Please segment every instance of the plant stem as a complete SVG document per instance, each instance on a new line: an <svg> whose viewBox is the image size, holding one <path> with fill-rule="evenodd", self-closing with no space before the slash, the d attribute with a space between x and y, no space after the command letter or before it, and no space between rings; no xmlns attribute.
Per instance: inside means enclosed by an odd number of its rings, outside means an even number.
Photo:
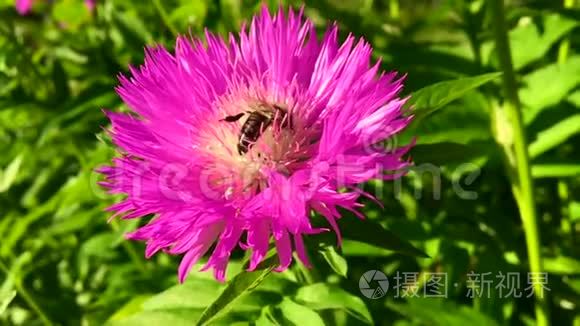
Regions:
<svg viewBox="0 0 580 326"><path fill-rule="evenodd" d="M558 195L560 199L561 211L560 210L561 216L561 229L564 234L571 234L572 227L570 221L570 203L569 188L567 180L560 180L557 185Z"/></svg>
<svg viewBox="0 0 580 326"><path fill-rule="evenodd" d="M389 3L389 10L391 18L396 20L399 19L400 15L400 7L399 0L390 0Z"/></svg>
<svg viewBox="0 0 580 326"><path fill-rule="evenodd" d="M570 45L570 41L569 37L566 37L561 43L558 50L558 64L563 64L567 59L569 52ZM564 8L567 9L573 8L574 4L575 4L575 0L564 0Z"/></svg>
<svg viewBox="0 0 580 326"><path fill-rule="evenodd" d="M33 311L37 314L44 325L54 325L51 321L36 302L34 298L28 291L22 283L21 279L16 275L14 275L6 265L0 260L0 268L6 273L7 277L12 279L15 288L17 292L21 297Z"/></svg>
<svg viewBox="0 0 580 326"><path fill-rule="evenodd" d="M516 162L508 168L514 170L516 178L512 180L512 189L519 208L525 235L530 268L530 272L536 275L543 272L540 234L538 228L534 197L534 188L528 153L528 148L521 110L521 105L518 95L518 90L510 50L506 25L503 0L489 0L496 47L500 66L503 73L503 88L505 95L504 109L513 129L513 152ZM549 325L549 310L547 297L540 282L533 282L535 297L536 301L535 306L536 321L539 326ZM512 170L507 173L511 174Z"/></svg>

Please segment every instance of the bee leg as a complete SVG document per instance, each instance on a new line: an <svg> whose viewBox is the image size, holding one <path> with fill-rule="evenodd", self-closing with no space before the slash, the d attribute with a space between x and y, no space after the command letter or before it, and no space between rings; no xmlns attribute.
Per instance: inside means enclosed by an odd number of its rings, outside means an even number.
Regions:
<svg viewBox="0 0 580 326"><path fill-rule="evenodd" d="M252 146L253 144L253 142L244 135L241 135L237 144L237 150L239 155L243 155L247 153Z"/></svg>
<svg viewBox="0 0 580 326"><path fill-rule="evenodd" d="M222 119L219 121L234 122L240 119L245 113L239 113L239 114L231 116L228 116L223 119Z"/></svg>
<svg viewBox="0 0 580 326"><path fill-rule="evenodd" d="M288 129L293 130L293 126L291 118L288 114L286 114L283 116L282 123L282 127L286 128L290 128Z"/></svg>
<svg viewBox="0 0 580 326"><path fill-rule="evenodd" d="M288 128L291 130L293 130L293 126L292 121L290 116L285 110L278 107L277 106L277 111L276 113L280 122L280 127L284 128Z"/></svg>
<svg viewBox="0 0 580 326"><path fill-rule="evenodd" d="M239 155L243 155L247 153L249 148L250 143L244 140L240 140L240 141L237 145L237 150Z"/></svg>

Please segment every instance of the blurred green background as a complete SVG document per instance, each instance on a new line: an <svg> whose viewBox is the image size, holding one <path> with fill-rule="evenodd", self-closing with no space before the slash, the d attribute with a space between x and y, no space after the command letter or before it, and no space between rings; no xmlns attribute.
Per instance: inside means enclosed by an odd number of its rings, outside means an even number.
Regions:
<svg viewBox="0 0 580 326"><path fill-rule="evenodd" d="M109 215L102 210L116 200L95 185L100 178L93 169L108 162L116 154L103 129L109 125L100 109L124 109L114 90L117 74L127 72L129 64L141 65L144 45L163 44L172 50L176 33L202 34L204 27L221 34L236 30L261 7L260 1L210 0L135 1L98 0L96 10L89 13L82 0L37 1L29 15L18 16L12 0L0 0L0 325L163 325L192 325L225 288L208 273L193 272L185 284L177 285L178 258L160 254L146 261L143 244L123 241L123 233L137 228L141 220L107 222ZM378 224L428 254L428 259L397 253L387 230L377 235L378 241L366 241L364 235L345 240L343 248L333 249L333 243L315 242L309 246L316 269L309 271L295 265L285 273L269 275L263 283L221 311L213 324L346 325L535 325L533 298L526 298L528 263L525 235L503 156L505 142L510 142L512 129L497 109L505 98L496 74L486 82L475 82L465 89L442 86L421 104L427 109L442 108L427 117L418 119L397 142L403 144L415 134L419 141L412 154L418 168L400 181L364 185L384 203L384 210L369 201L364 210L373 225ZM544 269L548 276L550 321L555 325L580 325L580 136L580 13L569 0L566 5L558 0L530 1L506 1L510 43L529 147ZM283 5L302 6L322 33L329 22L338 21L343 39L349 33L364 37L374 46L376 58L382 57L382 68L407 74L406 95L434 83L499 71L493 28L486 1L323 0L319 1L282 1ZM432 273L445 273L448 286L446 298L408 297L394 293L395 277L405 272L418 277L407 284L422 289ZM383 298L368 299L359 291L359 279L367 270L380 270L388 276L391 286ZM519 299L499 292L497 274L512 272L522 276L518 290L524 294ZM487 273L493 281L489 293L475 297L469 275ZM239 253L228 270L230 280L240 271L245 258ZM279 1L270 1L269 6L274 9Z"/></svg>

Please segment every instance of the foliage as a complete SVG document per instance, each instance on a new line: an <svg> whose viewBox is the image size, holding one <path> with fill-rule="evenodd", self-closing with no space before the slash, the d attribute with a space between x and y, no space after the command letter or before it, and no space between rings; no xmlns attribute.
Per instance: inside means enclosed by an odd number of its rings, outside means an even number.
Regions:
<svg viewBox="0 0 580 326"><path fill-rule="evenodd" d="M349 33L365 37L374 47L377 59L382 57L382 68L406 73L405 94L412 96L408 113L416 116L410 129L396 143L418 142L411 153L416 165L401 181L367 183L363 189L377 196L384 209L371 200L364 201L368 223L356 223L356 216L343 217L344 244L336 248L336 238L320 234L307 239L313 270L296 264L286 273L270 272L275 261L269 260L257 272L245 272L246 257L237 252L225 285L215 282L208 273L193 272L183 285L177 284L177 258L162 254L145 260L143 244L124 241L123 234L138 227L139 220L108 221L104 209L115 200L96 185L100 177L93 171L116 155L104 130L108 125L101 108L125 110L114 90L117 75L142 62L145 45L163 44L171 49L177 32L201 35L205 27L223 35L239 29L261 6L260 1L98 0L95 12L89 12L80 0L37 1L31 14L19 17L11 0L0 0L0 293L0 324L19 325L55 324L70 325L172 325L253 323L261 325L323 324L472 325L533 324L533 298L501 296L500 288L492 287L489 295L471 298L469 272L499 274L517 271L525 284L529 269L524 227L512 191L514 176L505 170L514 158L503 150L514 142L513 128L501 109L505 94L501 87L502 75L485 0L404 1L366 0L281 1L286 5L303 6L322 33L328 21L338 21L343 38ZM563 8L559 1L506 1L510 43L529 147L544 267L547 272L552 324L563 325L579 322L580 282L580 194L580 33L580 10ZM447 298L407 298L394 295L394 276L417 271L415 286L423 288L430 273L447 273ZM367 299L358 289L360 277L368 270L382 270L390 280L390 290L380 299ZM279 1L267 2L272 9Z"/></svg>

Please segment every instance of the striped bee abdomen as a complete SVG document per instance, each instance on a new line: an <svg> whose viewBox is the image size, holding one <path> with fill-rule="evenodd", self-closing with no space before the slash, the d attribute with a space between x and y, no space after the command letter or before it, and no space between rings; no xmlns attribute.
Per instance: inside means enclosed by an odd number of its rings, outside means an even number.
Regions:
<svg viewBox="0 0 580 326"><path fill-rule="evenodd" d="M246 154L248 150L258 139L264 130L269 127L272 122L272 114L268 114L268 112L254 111L250 113L248 118L243 125L240 131L240 135L239 140L237 146L238 153L241 155Z"/></svg>

